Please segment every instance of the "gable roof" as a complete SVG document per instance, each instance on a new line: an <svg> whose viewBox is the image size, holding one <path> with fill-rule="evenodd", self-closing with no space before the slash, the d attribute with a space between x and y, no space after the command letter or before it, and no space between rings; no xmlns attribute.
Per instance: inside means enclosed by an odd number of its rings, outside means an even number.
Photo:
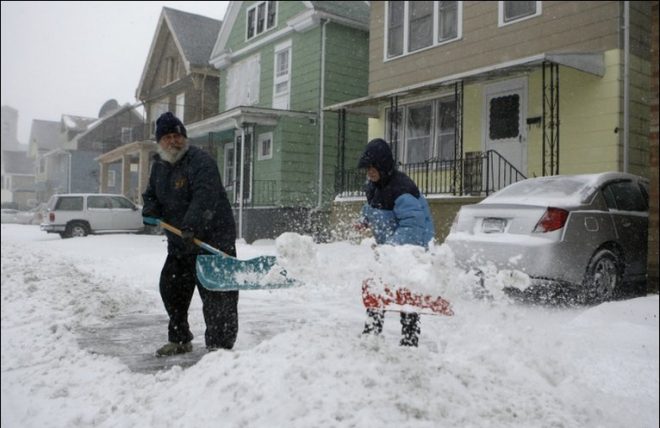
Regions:
<svg viewBox="0 0 660 428"><path fill-rule="evenodd" d="M159 44L161 32L168 29L182 58L186 73L190 74L194 68L205 68L210 69L209 60L216 39L222 25L222 21L204 16L181 11L167 7L163 7L140 80L136 92L138 99L152 65L152 61L156 61L156 51L162 48Z"/></svg>
<svg viewBox="0 0 660 428"><path fill-rule="evenodd" d="M83 132L93 123L99 119L94 118L64 114L61 117L61 132L70 131Z"/></svg>
<svg viewBox="0 0 660 428"><path fill-rule="evenodd" d="M369 31L370 6L368 1L301 1L306 10L286 22L291 27L279 30L287 33L295 27L300 20L314 23L318 26L321 19L326 19L341 25L360 29L365 31ZM219 33L211 54L210 60L216 67L220 68L224 62L221 58L229 54L225 47L238 16L244 1L230 1L225 17L224 23ZM257 39L256 43L261 42Z"/></svg>
<svg viewBox="0 0 660 428"><path fill-rule="evenodd" d="M72 143L77 143L83 138L88 135L93 131L104 123L115 117L119 116L124 113L129 112L137 119L137 123L144 123L144 119L132 105L127 103L117 108L113 111L96 120L87 126L87 128L82 132L78 134L72 139Z"/></svg>
<svg viewBox="0 0 660 428"><path fill-rule="evenodd" d="M5 174L26 175L34 175L34 168L33 161L29 159L26 152L22 151L2 151L2 160L4 167Z"/></svg>

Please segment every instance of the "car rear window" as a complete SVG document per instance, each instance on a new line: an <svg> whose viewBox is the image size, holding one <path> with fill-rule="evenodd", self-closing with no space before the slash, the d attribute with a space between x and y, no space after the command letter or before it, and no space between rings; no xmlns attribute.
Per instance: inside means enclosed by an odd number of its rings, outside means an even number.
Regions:
<svg viewBox="0 0 660 428"><path fill-rule="evenodd" d="M83 211L83 196L77 197L62 197L58 198L57 202L53 210L70 211Z"/></svg>

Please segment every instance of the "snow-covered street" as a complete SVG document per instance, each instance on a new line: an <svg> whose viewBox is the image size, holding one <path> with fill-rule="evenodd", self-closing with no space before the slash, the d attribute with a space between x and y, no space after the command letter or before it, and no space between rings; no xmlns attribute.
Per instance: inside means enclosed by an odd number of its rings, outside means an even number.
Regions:
<svg viewBox="0 0 660 428"><path fill-rule="evenodd" d="M659 295L602 304L594 307L550 308L514 304L496 292L497 284L520 281L519 276L493 275L494 301L476 300L469 291L474 279L455 268L448 248L438 245L422 255L407 247L381 252L377 262L369 242L320 244L292 237L280 249L273 240L238 245L240 259L268 253L286 261L288 271L304 283L303 287L270 291L243 291L239 303L239 336L234 350L205 353L201 302L196 292L190 312L194 352L179 365L156 360L152 353L167 340L167 320L158 291L158 277L167 252L164 236L118 234L67 239L40 231L38 226L2 224L1 341L2 427L445 427L655 427L659 426ZM376 275L398 282L407 280L452 301L455 316L423 316L419 348L399 347L400 325L397 313L387 313L383 337L362 337L365 316L360 293L362 279ZM135 322L135 328L121 330L130 337L109 338L121 323Z"/></svg>

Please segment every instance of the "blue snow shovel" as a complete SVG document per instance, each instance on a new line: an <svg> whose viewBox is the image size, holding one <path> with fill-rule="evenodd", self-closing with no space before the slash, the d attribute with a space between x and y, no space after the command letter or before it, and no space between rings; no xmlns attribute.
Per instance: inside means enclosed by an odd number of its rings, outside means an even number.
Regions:
<svg viewBox="0 0 660 428"><path fill-rule="evenodd" d="M241 260L231 256L194 237L194 243L203 249L213 254L211 255L198 255L196 262L197 277L204 288L214 291L247 290L276 289L293 287L301 284L287 276L286 270L278 266L275 256L261 256L247 260ZM181 230L159 219L151 217L143 217L145 224L158 225L178 236L182 236Z"/></svg>

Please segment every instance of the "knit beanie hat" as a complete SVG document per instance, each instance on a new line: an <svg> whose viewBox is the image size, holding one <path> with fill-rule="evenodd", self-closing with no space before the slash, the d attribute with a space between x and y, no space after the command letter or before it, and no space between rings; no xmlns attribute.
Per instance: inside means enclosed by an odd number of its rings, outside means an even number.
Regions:
<svg viewBox="0 0 660 428"><path fill-rule="evenodd" d="M160 142L161 137L170 133L177 133L187 138L187 134L186 129L182 122L175 116L170 112L166 112L159 117L156 122L156 142Z"/></svg>

